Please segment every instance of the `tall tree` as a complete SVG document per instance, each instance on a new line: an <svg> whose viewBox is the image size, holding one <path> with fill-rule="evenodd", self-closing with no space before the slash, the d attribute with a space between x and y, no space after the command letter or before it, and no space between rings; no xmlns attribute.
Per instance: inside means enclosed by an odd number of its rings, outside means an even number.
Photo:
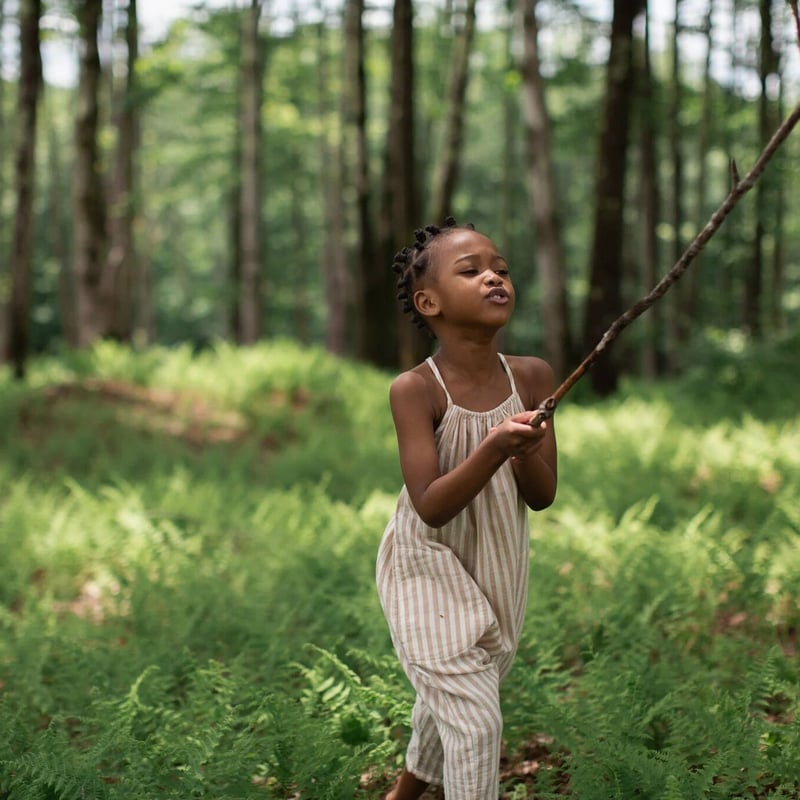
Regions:
<svg viewBox="0 0 800 800"><path fill-rule="evenodd" d="M134 233L138 197L136 176L140 135L140 129L136 74L138 55L138 27L137 0L128 0L125 30L126 60L122 87L115 87L114 99L117 140L115 166L110 202L110 242L108 272L111 312L106 332L118 340L128 341L132 338L136 298L142 293L135 290L136 282L140 278Z"/></svg>
<svg viewBox="0 0 800 800"><path fill-rule="evenodd" d="M374 290L376 237L372 222L367 121L364 16L364 0L345 0L344 13L345 49L342 101L343 125L344 132L342 146L343 169L350 172L350 180L355 187L356 225L357 235L355 280L356 286L356 332L357 350L360 358L378 360L372 338L382 338L380 310L374 311L370 304L374 295L379 302L383 299L380 289ZM351 140L354 146L354 153L347 145Z"/></svg>
<svg viewBox="0 0 800 800"><path fill-rule="evenodd" d="M434 172L432 219L437 222L443 221L452 211L453 196L458 180L460 165L464 130L465 102L468 83L470 55L474 36L476 17L476 0L467 0L463 12L463 22L458 25L451 64L451 69L446 104L446 116L442 151ZM457 20L460 16L456 13L452 19Z"/></svg>
<svg viewBox="0 0 800 800"><path fill-rule="evenodd" d="M684 224L683 179L684 169L682 147L683 128L681 118L683 100L681 54L680 45L682 0L675 0L672 41L672 64L671 87L669 103L669 141L670 161L672 169L671 203L672 245L672 263L677 262L684 249L681 232ZM677 287L673 297L670 319L672 326L669 354L671 368L675 369L679 366L677 360L691 329L693 311L688 305L687 288L689 284L685 283Z"/></svg>
<svg viewBox="0 0 800 800"><path fill-rule="evenodd" d="M331 92L330 60L328 49L328 20L324 18L318 27L318 112L321 120L320 147L321 164L320 177L324 208L324 241L320 266L325 297L326 318L325 325L325 346L328 351L340 355L345 355L347 336L347 320L350 297L344 234L346 219L344 205L341 200L347 177L343 130L346 111L342 107L339 126L328 123L335 114L330 102ZM338 130L337 135L333 135L332 130Z"/></svg>
<svg viewBox="0 0 800 800"><path fill-rule="evenodd" d="M565 268L562 242L558 195L550 145L550 127L539 55L537 9L537 0L520 0L520 10L523 20L523 102L528 154L528 191L531 202L536 233L536 258L540 289L545 354L558 378L565 378L571 355L571 347L565 279Z"/></svg>
<svg viewBox="0 0 800 800"><path fill-rule="evenodd" d="M108 286L104 276L107 254L106 201L100 167L100 153L98 141L99 113L99 94L102 75L98 44L98 39L102 10L102 0L80 0L78 8L81 48L75 128L75 163L73 173L73 269L75 277L76 319L78 346L87 346L107 330L108 305Z"/></svg>
<svg viewBox="0 0 800 800"><path fill-rule="evenodd" d="M658 106L655 95L656 90L652 72L650 33L650 10L648 5L645 22L644 39L640 50L638 92L641 162L641 224L643 240L643 282L647 290L655 286L659 276L660 257L657 231L660 215L661 202L658 177L657 124L656 114ZM644 323L647 327L647 334L642 353L643 371L646 376L654 378L660 373L664 362L663 343L663 317L661 305L654 305Z"/></svg>
<svg viewBox="0 0 800 800"><path fill-rule="evenodd" d="M261 110L263 95L263 56L259 25L261 13L261 0L251 0L250 7L243 16L241 84L242 97L241 112L241 136L240 253L239 334L238 339L241 344L253 344L259 339L261 328L262 254L262 138Z"/></svg>
<svg viewBox="0 0 800 800"><path fill-rule="evenodd" d="M388 126L386 140L379 231L380 242L379 259L367 272L363 297L369 323L365 331L364 352L369 361L379 366L396 367L399 358L401 364L408 365L417 360L426 343L419 331L407 323L402 326L387 324L387 320L399 320L394 288L395 277L391 267L393 253L407 243L420 218L415 165L415 138L413 36L413 0L395 0L390 49L391 70Z"/></svg>
<svg viewBox="0 0 800 800"><path fill-rule="evenodd" d="M766 220L769 213L767 208L771 193L772 175L767 175L755 186L755 225L752 254L745 273L743 316L744 328L755 337L762 334L762 310L764 290L764 260ZM774 124L773 104L769 97L769 81L779 75L778 56L775 49L772 30L772 0L759 0L760 25L759 56L759 69L760 91L758 105L758 135L760 146L764 146L770 138Z"/></svg>
<svg viewBox="0 0 800 800"><path fill-rule="evenodd" d="M711 69L713 52L713 22L714 0L709 1L702 28L705 41L705 53L703 75L702 104L700 122L697 134L697 160L698 168L696 190L696 205L694 224L697 229L705 223L707 216L708 153L711 141L713 96L714 80ZM687 299L686 312L697 323L700 306L698 272L691 271L685 277L686 293Z"/></svg>
<svg viewBox="0 0 800 800"><path fill-rule="evenodd" d="M5 80L0 78L0 248L6 248L4 202L6 187L6 155L8 146L7 129L5 118ZM6 316L5 309L7 301L6 293L3 289L6 266L0 264L0 320L4 320ZM4 361L6 354L6 343L7 331L6 326L0 322L0 361ZM5 29L5 0L0 0L0 32ZM0 76L4 74L4 51L0 45Z"/></svg>
<svg viewBox="0 0 800 800"><path fill-rule="evenodd" d="M47 129L47 195L46 199L47 241L51 257L58 269L58 304L62 335L68 346L75 347L77 343L77 335L74 316L75 312L74 284L69 253L69 238L70 234L67 214L69 206L69 177L63 163L62 144L56 124L53 120L46 117L45 122Z"/></svg>
<svg viewBox="0 0 800 800"><path fill-rule="evenodd" d="M612 321L622 313L622 275L624 195L633 76L632 44L634 20L644 7L644 0L614 0L610 49L606 73L605 99L602 117L595 189L595 211L589 285L584 326L584 344L587 351L593 348ZM590 373L592 385L599 394L606 395L616 390L619 376L619 366L613 354L607 354Z"/></svg>
<svg viewBox="0 0 800 800"><path fill-rule="evenodd" d="M24 378L28 353L28 337L30 294L33 248L33 207L35 183L37 117L39 95L42 84L42 67L40 41L41 0L21 0L19 11L20 72L17 110L18 132L15 171L15 186L17 201L14 223L11 257L11 293L9 305L7 342L8 358L12 362L15 376L19 379Z"/></svg>

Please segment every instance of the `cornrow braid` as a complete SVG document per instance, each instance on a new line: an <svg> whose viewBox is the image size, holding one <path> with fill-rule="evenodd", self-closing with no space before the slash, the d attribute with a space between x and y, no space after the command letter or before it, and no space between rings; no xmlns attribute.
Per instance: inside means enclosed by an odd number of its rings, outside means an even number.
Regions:
<svg viewBox="0 0 800 800"><path fill-rule="evenodd" d="M397 297L403 311L411 315L411 320L417 327L434 336L426 321L418 311L413 300L415 288L428 269L431 259L430 245L439 237L458 229L474 230L474 224L458 225L452 216L448 216L441 226L431 225L415 230L415 240L411 246L404 247L395 254L391 268L398 274Z"/></svg>

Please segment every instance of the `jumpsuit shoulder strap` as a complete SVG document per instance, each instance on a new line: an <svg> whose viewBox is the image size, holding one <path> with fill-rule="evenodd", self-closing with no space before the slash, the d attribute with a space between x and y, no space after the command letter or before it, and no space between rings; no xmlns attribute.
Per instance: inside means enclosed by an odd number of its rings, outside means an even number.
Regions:
<svg viewBox="0 0 800 800"><path fill-rule="evenodd" d="M429 366L435 378L445 393L448 406L452 404L452 400L442 377L432 357L427 357L425 363Z"/></svg>

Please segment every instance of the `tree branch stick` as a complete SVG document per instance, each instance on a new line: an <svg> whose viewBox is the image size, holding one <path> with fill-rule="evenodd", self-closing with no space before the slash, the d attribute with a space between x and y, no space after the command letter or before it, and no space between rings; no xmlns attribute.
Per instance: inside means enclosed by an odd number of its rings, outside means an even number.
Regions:
<svg viewBox="0 0 800 800"><path fill-rule="evenodd" d="M800 105L799 103L776 131L750 170L741 181L732 167L732 186L729 194L675 264L650 292L639 300L612 323L596 346L561 384L552 395L542 402L531 418L529 424L536 427L552 416L559 402L596 361L619 334L626 327L664 295L683 274L691 263L716 232L739 201L756 183L772 157L789 135L800 119Z"/></svg>

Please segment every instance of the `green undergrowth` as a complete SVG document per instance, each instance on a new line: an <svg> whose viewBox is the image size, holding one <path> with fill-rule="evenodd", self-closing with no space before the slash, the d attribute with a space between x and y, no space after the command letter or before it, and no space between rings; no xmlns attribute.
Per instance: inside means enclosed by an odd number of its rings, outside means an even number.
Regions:
<svg viewBox="0 0 800 800"><path fill-rule="evenodd" d="M0 726L0 797L15 800L86 798L378 798L402 762L412 695L394 657L373 586L374 554L400 484L384 374L288 341L242 350L223 345L196 355L187 349L134 352L110 344L36 363L23 388L0 376ZM795 407L800 379L786 364L800 348L796 339L757 349L713 338L697 348L696 367L681 381L656 386L631 383L609 402L564 403L557 414L561 487L554 507L532 516L531 598L519 656L503 691L506 721L503 797L595 799L800 798L797 633L800 615L800 422Z"/></svg>

